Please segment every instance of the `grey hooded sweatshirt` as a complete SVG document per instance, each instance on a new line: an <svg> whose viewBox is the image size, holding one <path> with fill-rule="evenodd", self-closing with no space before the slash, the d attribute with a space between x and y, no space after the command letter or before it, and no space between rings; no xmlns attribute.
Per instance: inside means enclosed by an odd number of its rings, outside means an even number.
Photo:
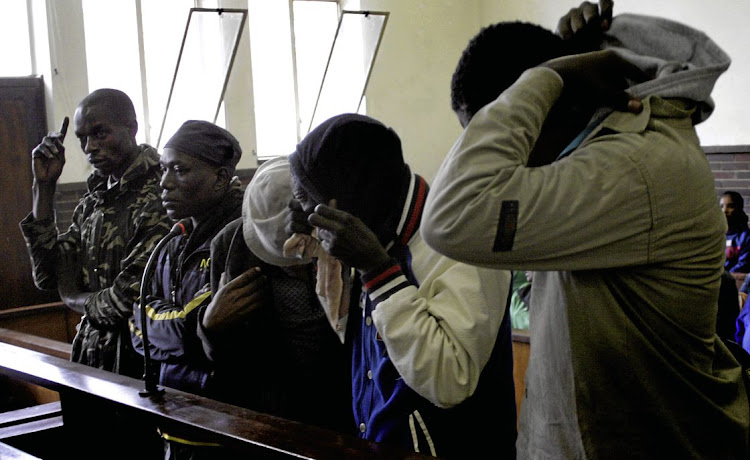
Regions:
<svg viewBox="0 0 750 460"><path fill-rule="evenodd" d="M713 178L693 126L708 117L714 107L709 95L716 80L729 66L729 57L703 33L683 25L654 17L617 15L605 41L654 77L629 91L643 98L644 110L639 114L612 112L594 126L571 153L544 167L525 167L544 120L562 92L562 78L549 68L530 68L515 83L473 117L440 168L425 209L422 226L423 238L437 250L457 260L487 267L536 271L532 288L533 306L530 319L531 347L517 446L520 459L572 459L667 458L724 459L747 458L750 410L740 367L715 330L726 221L717 204Z"/></svg>

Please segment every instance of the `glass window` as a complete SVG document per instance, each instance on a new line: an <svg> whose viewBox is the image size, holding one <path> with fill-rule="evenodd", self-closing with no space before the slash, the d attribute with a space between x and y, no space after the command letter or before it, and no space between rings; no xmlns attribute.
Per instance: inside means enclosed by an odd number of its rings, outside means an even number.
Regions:
<svg viewBox="0 0 750 460"><path fill-rule="evenodd" d="M109 0L105 2L98 0L82 0L89 92L101 88L114 88L126 92L133 102L139 122L145 120L137 21L135 3L131 0ZM140 126L137 137L138 142L146 142L146 129Z"/></svg>
<svg viewBox="0 0 750 460"><path fill-rule="evenodd" d="M327 63L319 93L315 103L312 119L304 133L308 132L327 119L341 113L365 113L362 105L366 88L389 13L381 12L343 11L339 21L335 39Z"/></svg>
<svg viewBox="0 0 750 460"><path fill-rule="evenodd" d="M155 145L160 132L168 97L178 58L188 16L194 4L194 0L165 0L140 2L142 41L139 40L138 13L135 2L131 0L82 0L84 15L84 25L89 91L105 87L120 89L129 95L134 104L139 123L137 140Z"/></svg>
<svg viewBox="0 0 750 460"><path fill-rule="evenodd" d="M258 159L290 154L300 139L322 119L343 111L363 111L363 95L388 14L340 11L338 2L333 0L248 0L247 28L249 36L252 75L235 75L252 88L252 100L246 102L249 110L254 110L254 130ZM194 8L195 0L167 0L134 2L130 0L82 0L82 6L89 91L105 87L117 88L127 93L133 101L139 122L138 140L158 147L183 120L190 118L209 119L223 126L231 114L224 113L223 101L218 104L214 93L209 94L205 80L208 74L224 75L229 54L225 52L231 42L237 44L235 31L244 29L243 25L228 28L224 21L206 21L196 19L185 34L191 10L208 10L204 8ZM10 0L9 6L20 8L19 12L3 16L26 16L27 0ZM12 22L24 30L13 34L29 37L27 20ZM206 115L196 114L196 109L212 106L212 114ZM30 52L23 50L22 54L29 61L22 73L30 73ZM181 57L183 42L191 51ZM352 0L346 4L356 9L359 2ZM170 99L170 94L179 91L182 96ZM223 80L223 85L209 85L223 90L227 80ZM0 65L9 64L7 58Z"/></svg>
<svg viewBox="0 0 750 460"><path fill-rule="evenodd" d="M289 2L285 1L249 0L248 5L248 22L250 33L253 89L258 158L265 158L292 153L297 142L297 103L295 91L292 51Z"/></svg>
<svg viewBox="0 0 750 460"><path fill-rule="evenodd" d="M298 96L299 102L299 114L301 130L301 137L305 135L311 122L312 113L316 103L338 24L338 6L335 2L312 1L295 1L293 4Z"/></svg>
<svg viewBox="0 0 750 460"><path fill-rule="evenodd" d="M188 17L191 9L194 5L194 0L161 0L157 1L142 1L141 13L143 33L146 91L148 97L146 114L148 118L143 120L144 125L148 122L149 144L156 146L163 121L168 98L178 59Z"/></svg>
<svg viewBox="0 0 750 460"><path fill-rule="evenodd" d="M32 74L32 69L30 45L29 20L26 0L5 0L2 5L3 9L0 19L0 43L3 43L2 59L0 59L0 76L7 77L27 76Z"/></svg>
<svg viewBox="0 0 750 460"><path fill-rule="evenodd" d="M342 112L364 112L363 95L387 18L387 13L366 13L358 11L339 11L338 2L319 0L301 0L270 2L263 0L249 0L249 15L253 86L258 158L262 159L291 153L299 140L324 119Z"/></svg>
<svg viewBox="0 0 750 460"><path fill-rule="evenodd" d="M178 64L171 86L163 127L160 131L156 144L157 148L173 135L182 123L188 119L205 120L222 125L218 120L226 86L246 17L246 10L214 9L194 8L190 13L184 38L180 48Z"/></svg>

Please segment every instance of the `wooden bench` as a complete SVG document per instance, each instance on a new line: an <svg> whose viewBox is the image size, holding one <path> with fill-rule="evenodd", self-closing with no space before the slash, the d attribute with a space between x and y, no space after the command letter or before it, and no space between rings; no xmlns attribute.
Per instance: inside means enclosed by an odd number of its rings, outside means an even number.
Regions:
<svg viewBox="0 0 750 460"><path fill-rule="evenodd" d="M0 328L0 341L5 343L36 351L63 359L67 359L70 357L72 344L26 333L3 328Z"/></svg>
<svg viewBox="0 0 750 460"><path fill-rule="evenodd" d="M37 405L11 411L0 413L0 440L6 439L37 432L62 427L63 425L61 403L58 401L50 403Z"/></svg>
<svg viewBox="0 0 750 460"><path fill-rule="evenodd" d="M0 342L6 343L54 357L67 361L70 355L71 345L68 343L0 327ZM524 393L524 378L529 357L530 347L529 332L524 330L512 330L514 365L513 367L517 408L519 414ZM23 380L14 380L29 401L29 405L44 404L45 409L38 409L54 412L55 407L60 408L60 396L56 390ZM26 307L12 311L4 318L26 316L29 312L41 310L47 312L58 309L58 305L51 304L43 306ZM48 428L54 428L62 419L50 417ZM31 424L22 428L33 431L35 425ZM4 324L2 311L0 313L0 325ZM57 403L58 406L46 405L50 403ZM15 415L20 417L23 411Z"/></svg>
<svg viewBox="0 0 750 460"><path fill-rule="evenodd" d="M69 359L71 351L71 344L51 339L4 328L0 328L0 342L9 344L64 359ZM4 378L1 380L8 392L12 394L15 405L22 406L31 406L59 401L59 394L55 391L23 381Z"/></svg>
<svg viewBox="0 0 750 460"><path fill-rule="evenodd" d="M422 454L402 450L317 427L253 411L195 395L167 388L160 395L140 396L144 381L73 363L68 360L0 342L0 375L48 388L60 394L60 409L63 425L49 431L57 433L55 449L76 458L146 458L137 451L149 440L139 436L145 433L156 433L157 428L170 432L177 430L190 436L197 435L253 458L272 459L305 458L310 459L353 458L366 460L379 458L400 459L422 459L433 458ZM54 405L38 411L54 413ZM39 455L31 449L21 449L33 455ZM32 446L41 446L42 442L34 442ZM28 417L21 417L24 422L31 421ZM16 444L5 442L13 447L20 448ZM123 457L112 457L119 453Z"/></svg>
<svg viewBox="0 0 750 460"><path fill-rule="evenodd" d="M63 302L57 302L26 306L0 310L0 328L8 329L65 343L72 343L76 330L76 326L80 320L81 315L66 307Z"/></svg>
<svg viewBox="0 0 750 460"><path fill-rule="evenodd" d="M75 334L76 326L80 319L80 315L67 308L63 302L56 302L25 306L0 310L0 342L8 343L65 359L69 358L71 350L71 343ZM49 389L21 381L10 381L6 378L0 378L0 392L6 389L9 400L1 407L0 411L15 408L19 406L28 406L59 401L58 393Z"/></svg>
<svg viewBox="0 0 750 460"><path fill-rule="evenodd" d="M521 406L524 398L525 386L524 380L526 371L528 365L530 350L530 339L528 330L514 330L512 332L513 362L513 372L515 388L517 414L520 414Z"/></svg>
<svg viewBox="0 0 750 460"><path fill-rule="evenodd" d="M5 460L41 460L40 458L29 454L21 450L6 444L0 442L0 459Z"/></svg>

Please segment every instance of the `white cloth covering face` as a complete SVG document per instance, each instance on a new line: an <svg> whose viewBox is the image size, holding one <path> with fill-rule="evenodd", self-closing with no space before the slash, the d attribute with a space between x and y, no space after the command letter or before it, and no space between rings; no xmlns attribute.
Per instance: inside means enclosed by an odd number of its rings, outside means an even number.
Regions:
<svg viewBox="0 0 750 460"><path fill-rule="evenodd" d="M317 258L317 268L316 293L332 327L343 344L344 341L346 321L348 313L350 298L351 278L348 270L344 269L343 264L336 258L329 255L322 247L316 236L318 229L314 229L311 235L296 233L284 242L283 251L285 257L312 258Z"/></svg>

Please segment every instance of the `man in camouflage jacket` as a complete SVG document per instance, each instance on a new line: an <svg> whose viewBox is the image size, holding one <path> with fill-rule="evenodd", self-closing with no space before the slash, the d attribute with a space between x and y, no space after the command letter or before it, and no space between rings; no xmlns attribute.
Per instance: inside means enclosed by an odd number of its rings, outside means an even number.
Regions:
<svg viewBox="0 0 750 460"><path fill-rule="evenodd" d="M81 101L74 115L75 135L94 170L87 180L87 191L76 207L68 232L60 234L56 225L53 205L56 185L65 161L63 144L68 124L67 116L60 131L49 133L32 152L34 178L33 189L33 210L20 224L32 261L35 284L41 289L57 289L67 306L83 315L73 344L72 361L138 378L142 377L142 359L132 349L127 323L139 293L142 274L153 247L169 231L170 222L161 204L159 155L153 147L136 143L137 123L133 106L128 96L117 90L101 89L93 92Z"/></svg>

